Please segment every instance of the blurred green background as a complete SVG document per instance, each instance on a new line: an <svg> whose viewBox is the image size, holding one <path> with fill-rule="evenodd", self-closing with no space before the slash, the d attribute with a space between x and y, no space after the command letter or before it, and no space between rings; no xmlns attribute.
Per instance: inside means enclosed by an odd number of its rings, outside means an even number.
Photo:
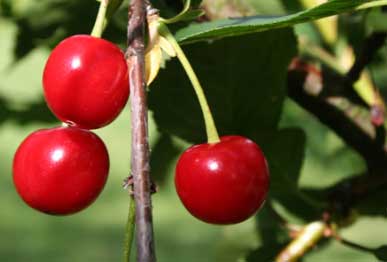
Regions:
<svg viewBox="0 0 387 262"><path fill-rule="evenodd" d="M71 216L61 217L50 216L39 213L27 207L17 195L12 182L12 163L13 155L18 145L28 134L37 129L60 125L43 104L41 79L43 68L50 51L47 47L39 45L19 60L14 59L14 50L18 37L18 30L14 21L0 17L0 150L1 154L0 169L0 262L45 261L57 262L72 261L122 261L123 239L128 207L128 196L126 191L121 188L122 180L129 174L130 144L130 118L128 106L114 123L105 128L96 131L107 144L111 160L110 177L104 190L96 202L83 212ZM164 166L159 161L157 171L162 170L162 174L157 173L158 178L159 192L153 196L153 207L157 257L160 262L245 261L246 254L261 246L261 237L256 231L256 221L259 217L234 226L214 226L203 223L190 216L180 203L174 190L173 178L175 159ZM306 149L299 185L306 188L324 188L346 177L360 172L365 168L362 159L342 142L335 134L321 124L312 116L288 99L285 102L280 127L300 127L306 132ZM362 216L356 222L342 231L343 236L370 247L376 247L387 243L387 222L384 216ZM323 243L307 255L304 261L317 262L321 261L346 262L375 262L374 255L351 249L336 242ZM271 5L263 1L252 1L258 11L262 13L284 13L284 8L275 0ZM152 149L162 136L158 131L150 113L150 136ZM168 143L172 143L175 151L180 152L190 144L174 137ZM24 1L18 1L22 7Z"/></svg>

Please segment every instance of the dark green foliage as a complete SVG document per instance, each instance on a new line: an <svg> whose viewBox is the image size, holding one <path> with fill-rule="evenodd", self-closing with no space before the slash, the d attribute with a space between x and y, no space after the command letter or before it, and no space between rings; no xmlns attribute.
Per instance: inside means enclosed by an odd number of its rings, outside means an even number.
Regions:
<svg viewBox="0 0 387 262"><path fill-rule="evenodd" d="M241 18L233 18L198 24L194 24L179 31L176 35L179 41L188 43L191 42L235 36L252 33L283 27L293 26L293 25L310 21L320 18L337 14L352 10L356 7L370 1L358 0L334 0L315 8L290 15L284 16L271 16L267 17L261 16Z"/></svg>
<svg viewBox="0 0 387 262"><path fill-rule="evenodd" d="M89 34L92 29L98 8L99 3L91 1L63 0L49 1L51 0L37 1L32 1L27 4L21 5L16 1L2 0L1 3L5 14L3 15L10 18L18 25L18 32L17 39L14 51L15 58L19 59L23 57L36 47L45 46L52 48L59 42L69 35L78 34ZM122 42L125 38L125 33L126 27L121 28L113 20L106 35L110 40Z"/></svg>
<svg viewBox="0 0 387 262"><path fill-rule="evenodd" d="M268 159L272 178L270 190L270 196L284 205L301 218L307 220L316 218L321 207L314 207L314 202L304 193L300 192L298 185L298 178L304 155L305 137L301 129L292 129L278 130L277 125L279 121L286 90L285 85L287 67L295 51L295 42L291 30L283 29L243 37L226 39L209 44L203 43L187 46L185 50L198 74L207 95L219 131L221 135L234 134L245 135L256 141L263 149ZM163 131L180 137L188 141L198 143L204 143L206 138L201 112L193 90L177 60L167 62L167 70L162 70L156 81L149 90L149 107L153 112L158 127Z"/></svg>
<svg viewBox="0 0 387 262"><path fill-rule="evenodd" d="M170 170L171 165L175 159L181 151L181 149L173 143L171 136L169 134L161 133L157 140L156 144L152 147L150 164L152 172L152 177L155 183L160 184L164 184L169 177L168 175L174 172L174 170Z"/></svg>
<svg viewBox="0 0 387 262"><path fill-rule="evenodd" d="M376 249L374 252L375 255L380 262L386 262L387 260L387 246L385 245L383 246L382 246Z"/></svg>
<svg viewBox="0 0 387 262"><path fill-rule="evenodd" d="M9 103L6 99L0 97L0 126L4 122L11 120L21 125L24 125L33 122L50 123L57 122L56 118L53 115L48 108L44 100L37 102L30 103L25 105L23 109L14 109Z"/></svg>
<svg viewBox="0 0 387 262"><path fill-rule="evenodd" d="M286 90L285 91L286 70L291 58L295 55L295 40L291 30L282 30L247 36L237 39L232 38L210 44L204 43L188 46L185 50L202 83L214 116L220 134L238 134L243 135L267 133L274 132L277 127ZM190 83L177 59L167 63L168 70L161 70L159 77L150 89L149 98L149 106L152 110L157 123L160 129L179 136L188 141L201 142L205 140L205 133L201 112Z"/></svg>
<svg viewBox="0 0 387 262"><path fill-rule="evenodd" d="M270 262L275 261L275 258L278 253L279 250L285 246L283 245L277 245L271 244L273 245L268 245L262 246L252 251L247 255L246 260L248 262L257 262L255 261Z"/></svg>
<svg viewBox="0 0 387 262"><path fill-rule="evenodd" d="M325 204L315 200L299 188L299 177L304 158L305 138L304 132L300 129L282 129L273 135L263 137L259 133L255 136L262 146L269 162L271 174L270 199L274 199L280 203L294 216L300 220L307 221L318 219Z"/></svg>

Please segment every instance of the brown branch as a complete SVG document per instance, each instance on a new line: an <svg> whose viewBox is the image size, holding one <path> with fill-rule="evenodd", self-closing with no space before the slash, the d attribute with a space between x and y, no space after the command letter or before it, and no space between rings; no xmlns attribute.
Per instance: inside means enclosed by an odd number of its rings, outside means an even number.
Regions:
<svg viewBox="0 0 387 262"><path fill-rule="evenodd" d="M328 78L330 85L325 87L323 91L320 95L327 97L338 96L346 97L355 103L371 109L371 120L374 125L379 126L383 126L385 115L385 106L382 98L377 88L373 86L372 82L369 78L369 74L362 74L367 65L371 62L381 47L385 44L387 36L387 32L374 32L365 39L361 50L357 56L355 61L351 68L346 75L343 76L343 69L339 66L337 66L337 59L319 46L310 43L302 39L300 40L301 54L317 59L325 66L323 72L323 78L325 82ZM373 93L374 98L372 104L367 104L354 89L354 84L362 77L363 85L369 85L365 88L373 89L368 91Z"/></svg>
<svg viewBox="0 0 387 262"><path fill-rule="evenodd" d="M360 53L357 57L353 65L346 75L345 80L348 82L347 89L348 91L356 81L360 78L363 71L366 67L372 60L380 48L385 44L387 36L387 32L376 32L367 37L363 45L363 47ZM372 123L376 126L383 128L383 124L385 120L385 105L383 99L380 94L378 90L371 85L369 86L373 89L374 97L374 102L370 105L371 109L371 117Z"/></svg>
<svg viewBox="0 0 387 262"><path fill-rule="evenodd" d="M128 36L127 60L129 72L131 115L132 136L131 165L131 175L133 176L134 188L134 196L136 204L136 233L137 255L137 261L144 262L151 262L156 261L154 249L151 196L151 183L150 176L148 132L147 107L145 76L144 70L145 66L144 56L145 48L144 42L146 18L146 2L143 0L132 0L129 9Z"/></svg>
<svg viewBox="0 0 387 262"><path fill-rule="evenodd" d="M387 155L385 149L384 144L380 143L377 132L367 132L367 128L364 128L362 121L354 121L346 114L335 106L317 95L308 93L304 88L304 84L307 77L308 72L296 70L290 70L288 76L288 95L302 107L310 112L317 117L320 121L331 129L351 147L357 151L365 160L370 171L380 172L381 170L386 172ZM324 86L330 83L323 83ZM309 82L309 85L314 84Z"/></svg>
<svg viewBox="0 0 387 262"><path fill-rule="evenodd" d="M339 235L337 233L335 230L332 230L331 233L332 237L336 240L344 245L345 245L354 249L356 249L360 251L366 252L373 253L377 250L376 249L367 247L364 246L353 242L345 239Z"/></svg>
<svg viewBox="0 0 387 262"><path fill-rule="evenodd" d="M345 224L352 219L353 209L364 201L367 201L372 194L379 192L384 189L387 184L387 176L382 174L376 176L365 173L357 176L348 178L333 186L322 191L328 200L330 205L326 211L328 213L340 224L343 222Z"/></svg>
<svg viewBox="0 0 387 262"><path fill-rule="evenodd" d="M324 219L330 220L331 212L340 213L347 211L360 200L387 184L387 151L385 145L385 139L386 135L384 127L372 127L370 119L359 119L350 114L350 109L344 109L332 101L332 93L327 95L328 88L334 92L349 91L345 97L360 101L357 96L353 97L353 85L359 78L365 67L369 64L379 48L383 45L387 37L387 33L375 33L366 40L363 51L357 58L353 66L346 76L335 74L329 77L322 74L312 66L305 63L296 58L289 68L288 77L288 95L297 103L315 116L339 136L362 156L367 163L368 175L352 178L342 182L327 190L327 196L331 204L329 216ZM306 233L302 233L296 238L277 256L276 261L296 261L301 257L324 236L326 229L317 227L317 230ZM332 235L340 242L351 247L370 252L375 251L343 239L337 235Z"/></svg>
<svg viewBox="0 0 387 262"><path fill-rule="evenodd" d="M352 84L356 82L359 79L362 72L365 68L371 61L380 48L385 44L387 36L387 32L375 32L370 35L365 41L362 49L360 53L356 58L355 62L347 74L347 80Z"/></svg>
<svg viewBox="0 0 387 262"><path fill-rule="evenodd" d="M367 170L364 175L350 178L339 183L328 189L323 191L330 203L330 211L337 215L345 217L351 208L370 195L384 187L387 183L387 150L385 144L385 139L386 135L383 128L371 126L369 118L363 119L354 116L347 112L352 109L342 110L328 97L320 95L327 86L344 82L337 81L331 83L329 78L322 80L321 74L317 74L307 66L299 61L293 62L288 73L288 94L295 102L318 118L321 122L327 126L347 143L351 147L359 153L367 163Z"/></svg>

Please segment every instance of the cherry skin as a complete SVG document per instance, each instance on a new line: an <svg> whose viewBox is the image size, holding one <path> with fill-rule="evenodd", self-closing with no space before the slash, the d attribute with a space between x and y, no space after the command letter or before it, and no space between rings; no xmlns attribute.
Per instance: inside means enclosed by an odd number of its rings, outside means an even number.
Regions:
<svg viewBox="0 0 387 262"><path fill-rule="evenodd" d="M13 178L17 191L24 201L31 207L47 214L60 215L65 215L77 212L87 207L95 200L102 190L106 182L109 168L109 159L107 150L102 140L92 132L74 127L59 127L55 128L38 130L29 135L21 144L15 153L13 164Z"/></svg>
<svg viewBox="0 0 387 262"><path fill-rule="evenodd" d="M102 127L113 121L119 114L127 102L129 94L128 74L127 65L123 54L119 48L110 42L102 39L86 35L75 35L64 40L53 50L48 59L43 74L43 85L45 98L51 110L61 121L73 124L81 128L94 129Z"/></svg>
<svg viewBox="0 0 387 262"><path fill-rule="evenodd" d="M175 184L177 192L182 202L188 211L194 216L202 221L214 224L233 224L241 222L249 218L260 208L264 201L269 188L269 171L265 157L257 144L247 138L239 136L223 136L220 142L212 144L205 144L195 145L186 150L179 159L176 167Z"/></svg>

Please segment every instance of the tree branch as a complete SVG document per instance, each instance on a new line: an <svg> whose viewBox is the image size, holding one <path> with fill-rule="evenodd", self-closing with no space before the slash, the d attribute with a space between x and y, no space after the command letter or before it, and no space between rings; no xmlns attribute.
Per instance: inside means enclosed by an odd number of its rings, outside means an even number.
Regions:
<svg viewBox="0 0 387 262"><path fill-rule="evenodd" d="M365 41L360 54L356 58L355 62L347 74L347 80L352 84L356 82L359 79L362 72L365 68L372 60L380 48L385 44L387 36L387 32L375 32L370 35Z"/></svg>
<svg viewBox="0 0 387 262"><path fill-rule="evenodd" d="M317 117L320 121L331 129L351 147L355 149L365 160L370 171L380 172L380 170L386 171L387 155L385 149L384 144L379 141L376 130L369 132L362 121L354 121L346 114L335 106L318 96L307 92L304 88L305 79L307 78L308 72L296 70L290 70L288 74L288 95L302 107L310 112ZM331 83L323 83L324 86Z"/></svg>
<svg viewBox="0 0 387 262"><path fill-rule="evenodd" d="M324 232L328 226L324 222L320 221L315 221L304 226L302 230L298 233L297 237L290 242L280 253L276 258L275 262L283 262L298 261L304 254L318 243L324 236Z"/></svg>
<svg viewBox="0 0 387 262"><path fill-rule="evenodd" d="M359 153L367 163L367 170L364 175L350 178L339 183L328 189L323 192L329 200L331 204L331 211L345 216L346 212L360 201L380 189L387 184L387 150L385 144L385 135L384 128L371 126L369 118L363 119L351 116L347 111L354 110L352 109L342 110L332 103L331 98L321 95L324 89L328 85L336 85L344 81L338 81L330 82L331 78L321 79L321 74L317 74L307 66L298 61L293 62L288 73L288 94L295 102L318 118L321 122L327 126L340 137L351 147Z"/></svg>
<svg viewBox="0 0 387 262"><path fill-rule="evenodd" d="M151 262L156 261L154 248L152 214L151 195L151 183L150 176L148 132L147 105L145 77L145 63L144 58L145 46L144 42L146 18L146 2L143 0L132 0L129 9L128 37L127 61L129 73L131 116L132 135L131 166L131 175L133 176L134 188L134 195L136 206L136 232L137 254L137 261L144 262Z"/></svg>

